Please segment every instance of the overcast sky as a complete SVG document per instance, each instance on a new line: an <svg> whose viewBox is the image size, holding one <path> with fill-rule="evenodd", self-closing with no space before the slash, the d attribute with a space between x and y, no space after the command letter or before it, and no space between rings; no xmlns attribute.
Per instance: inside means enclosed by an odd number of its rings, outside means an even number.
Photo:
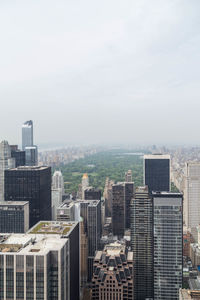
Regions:
<svg viewBox="0 0 200 300"><path fill-rule="evenodd" d="M0 140L5 139L12 143L21 143L21 124L30 118L34 121L35 143L75 143L79 144L102 143L151 143L200 144L200 0L56 0L0 0Z"/></svg>

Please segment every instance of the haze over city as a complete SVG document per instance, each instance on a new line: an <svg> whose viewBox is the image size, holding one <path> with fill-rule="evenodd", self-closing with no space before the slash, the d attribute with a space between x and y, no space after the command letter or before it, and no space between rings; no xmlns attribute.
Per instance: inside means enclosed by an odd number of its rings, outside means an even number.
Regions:
<svg viewBox="0 0 200 300"><path fill-rule="evenodd" d="M35 138L37 144L58 143L68 144L112 143L131 143L198 144L200 120L199 116L200 68L199 52L200 40L200 1L170 0L103 1L49 1L45 0L35 1L22 1L0 1L0 12L1 43L0 52L0 101L1 107L0 130L1 139L5 139L14 144L21 140L20 133L21 124L28 119L34 120Z"/></svg>

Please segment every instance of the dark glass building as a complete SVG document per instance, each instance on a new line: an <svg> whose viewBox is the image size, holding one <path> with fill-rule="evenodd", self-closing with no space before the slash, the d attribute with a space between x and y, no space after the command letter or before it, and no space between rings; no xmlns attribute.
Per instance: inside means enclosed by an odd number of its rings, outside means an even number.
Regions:
<svg viewBox="0 0 200 300"><path fill-rule="evenodd" d="M154 228L154 300L175 300L179 299L179 289L182 288L183 250L183 211L182 207L183 203L183 197L181 193L160 192L152 193L153 199Z"/></svg>
<svg viewBox="0 0 200 300"><path fill-rule="evenodd" d="M25 166L26 163L25 158L25 151L23 151L19 150L17 145L10 145L11 151L11 157L14 158L15 158L15 167L21 166Z"/></svg>
<svg viewBox="0 0 200 300"><path fill-rule="evenodd" d="M119 237L123 237L124 235L125 229L129 229L130 227L130 202L134 195L134 183L132 182L124 182L122 183L113 184L112 189L112 227L113 235L117 235Z"/></svg>
<svg viewBox="0 0 200 300"><path fill-rule="evenodd" d="M29 227L29 202L19 201L3 201L5 202L0 202L0 233L24 233L28 231Z"/></svg>
<svg viewBox="0 0 200 300"><path fill-rule="evenodd" d="M99 200L95 200L90 202L87 208L87 223L88 243L88 281L91 281L93 273L93 262L96 250L98 250L100 245L101 231L101 204Z"/></svg>
<svg viewBox="0 0 200 300"><path fill-rule="evenodd" d="M92 187L88 187L90 188L86 188L84 191L85 198L83 199L88 200L101 200L101 191L100 189L96 189Z"/></svg>
<svg viewBox="0 0 200 300"><path fill-rule="evenodd" d="M150 154L152 155L144 155L144 185L147 185L149 189L149 193L152 193L152 191L170 191L170 155L154 154Z"/></svg>
<svg viewBox="0 0 200 300"><path fill-rule="evenodd" d="M147 186L136 188L135 195L131 202L131 250L133 251L134 263L134 299L140 300L153 299L154 294L153 283L153 208L152 199L149 195Z"/></svg>
<svg viewBox="0 0 200 300"><path fill-rule="evenodd" d="M51 168L44 166L40 166L36 167L21 167L10 169L5 171L5 201L29 201L29 210L30 214L29 223L29 227L31 227L41 220L51 220Z"/></svg>

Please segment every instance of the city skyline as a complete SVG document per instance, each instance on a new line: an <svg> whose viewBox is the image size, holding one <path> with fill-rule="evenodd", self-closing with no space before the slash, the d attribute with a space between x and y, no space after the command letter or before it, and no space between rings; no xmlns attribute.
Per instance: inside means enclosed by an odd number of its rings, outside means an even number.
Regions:
<svg viewBox="0 0 200 300"><path fill-rule="evenodd" d="M97 3L87 0L83 2L60 1L56 6L54 1L43 0L39 3L34 1L27 3L23 0L18 3L5 2L0 4L0 20L2 44L0 62L0 102L4 112L0 121L0 136L15 145L20 139L20 128L22 123L29 119L34 120L35 144L55 142L67 144L116 143L130 143L130 134L127 129L133 128L133 143L138 144L172 143L179 144L198 144L198 135L194 128L200 127L198 98L199 90L199 13L200 3L196 0L190 1L168 0L163 3L157 0L115 1ZM6 121L9 114L9 122Z"/></svg>

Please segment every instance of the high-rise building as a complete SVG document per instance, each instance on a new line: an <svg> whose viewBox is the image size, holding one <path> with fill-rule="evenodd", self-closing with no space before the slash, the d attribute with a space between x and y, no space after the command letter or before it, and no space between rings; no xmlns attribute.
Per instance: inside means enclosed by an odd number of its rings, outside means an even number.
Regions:
<svg viewBox="0 0 200 300"><path fill-rule="evenodd" d="M182 286L183 253L183 211L182 207L183 197L181 193L161 192L152 192L153 202L154 226L154 300L177 300L179 297L179 290Z"/></svg>
<svg viewBox="0 0 200 300"><path fill-rule="evenodd" d="M26 162L25 161L25 151L23 151L19 150L17 145L10 145L11 151L11 157L15 159L15 167L21 166L25 166Z"/></svg>
<svg viewBox="0 0 200 300"><path fill-rule="evenodd" d="M106 178L105 186L104 190L105 206L105 217L111 217L112 215L112 197L113 199L112 192L112 186L114 183L114 181L110 180L108 179L110 178Z"/></svg>
<svg viewBox="0 0 200 300"><path fill-rule="evenodd" d="M149 194L153 191L170 191L170 155L154 154L150 154L152 155L144 155L144 185L147 185L149 189Z"/></svg>
<svg viewBox="0 0 200 300"><path fill-rule="evenodd" d="M130 208L131 200L134 196L134 183L132 182L127 182L123 183L125 184L125 227L126 229L130 229Z"/></svg>
<svg viewBox="0 0 200 300"><path fill-rule="evenodd" d="M200 192L200 162L190 162L186 163L185 171L186 175L185 189L184 198L184 209L185 223L188 229L191 230L197 227L200 223L200 196L199 198Z"/></svg>
<svg viewBox="0 0 200 300"><path fill-rule="evenodd" d="M136 188L134 197L131 201L131 250L133 251L134 259L134 299L142 300L149 299L153 299L154 294L153 289L153 210L152 199L149 195L148 188L149 187L145 186Z"/></svg>
<svg viewBox="0 0 200 300"><path fill-rule="evenodd" d="M64 179L61 171L55 171L52 177L52 188L54 189L58 189L59 187L62 191L62 195L64 195Z"/></svg>
<svg viewBox="0 0 200 300"><path fill-rule="evenodd" d="M89 187L85 189L84 192L84 199L87 200L101 200L101 191L100 189L96 189L92 187Z"/></svg>
<svg viewBox="0 0 200 300"><path fill-rule="evenodd" d="M5 200L4 197L4 188L5 174L5 170L9 169L10 168L14 168L15 166L15 159L11 157L11 150L9 145L7 141L2 141L0 144L0 202Z"/></svg>
<svg viewBox="0 0 200 300"><path fill-rule="evenodd" d="M64 300L68 299L73 300L79 300L79 227L78 223L62 223L42 222L33 228L26 234L13 234L1 236L0 245L0 272L1 276L0 285L0 298L5 299L23 299L50 300L57 299Z"/></svg>
<svg viewBox="0 0 200 300"><path fill-rule="evenodd" d="M4 202L0 202L0 233L24 233L28 231L29 227L29 202L22 201L2 201Z"/></svg>
<svg viewBox="0 0 200 300"><path fill-rule="evenodd" d="M29 227L31 227L41 220L51 220L51 168L45 166L35 167L37 166L27 167L28 166L11 169L5 171L5 201L29 201L29 210L30 214L29 223Z"/></svg>
<svg viewBox="0 0 200 300"><path fill-rule="evenodd" d="M59 221L74 221L75 219L75 205L73 201L68 201L70 202L65 202L60 205L56 210L56 220Z"/></svg>
<svg viewBox="0 0 200 300"><path fill-rule="evenodd" d="M124 183L117 183L112 186L112 197L113 195L112 204L112 227L113 235L117 235L119 238L124 236L125 226L125 188Z"/></svg>
<svg viewBox="0 0 200 300"><path fill-rule="evenodd" d="M133 258L133 252L127 250L125 246L120 244L116 242L112 244L106 245L103 251L97 251L94 260L94 269L92 283L92 300L107 299L130 300L134 299L133 274Z"/></svg>
<svg viewBox="0 0 200 300"><path fill-rule="evenodd" d="M84 175L83 173L82 180L82 200L84 200L85 193L84 193L86 188L90 187L89 186L89 180L88 175L86 172Z"/></svg>
<svg viewBox="0 0 200 300"><path fill-rule="evenodd" d="M98 250L100 244L101 232L101 204L99 200L89 200L89 204L87 208L87 223L88 243L88 281L91 281L93 272L93 262L95 254L95 251Z"/></svg>
<svg viewBox="0 0 200 300"><path fill-rule="evenodd" d="M33 146L35 145L31 146L26 146L25 149L25 156L26 166L37 166L38 164L38 151L37 146Z"/></svg>
<svg viewBox="0 0 200 300"><path fill-rule="evenodd" d="M125 182L132 182L132 172L133 171L129 170L125 173Z"/></svg>
<svg viewBox="0 0 200 300"><path fill-rule="evenodd" d="M112 204L112 224L113 234L118 236L119 237L123 237L124 235L125 229L129 229L130 227L130 202L134 195L134 183L132 182L122 182L124 183L119 183L112 185L112 197L113 195Z"/></svg>
<svg viewBox="0 0 200 300"><path fill-rule="evenodd" d="M51 191L51 198L52 214L52 220L56 220L57 211L58 207L62 204L62 190L61 188L57 188L57 189L52 188Z"/></svg>
<svg viewBox="0 0 200 300"><path fill-rule="evenodd" d="M25 147L29 146L33 146L33 121L31 120L27 121L22 125L22 150L25 150Z"/></svg>

